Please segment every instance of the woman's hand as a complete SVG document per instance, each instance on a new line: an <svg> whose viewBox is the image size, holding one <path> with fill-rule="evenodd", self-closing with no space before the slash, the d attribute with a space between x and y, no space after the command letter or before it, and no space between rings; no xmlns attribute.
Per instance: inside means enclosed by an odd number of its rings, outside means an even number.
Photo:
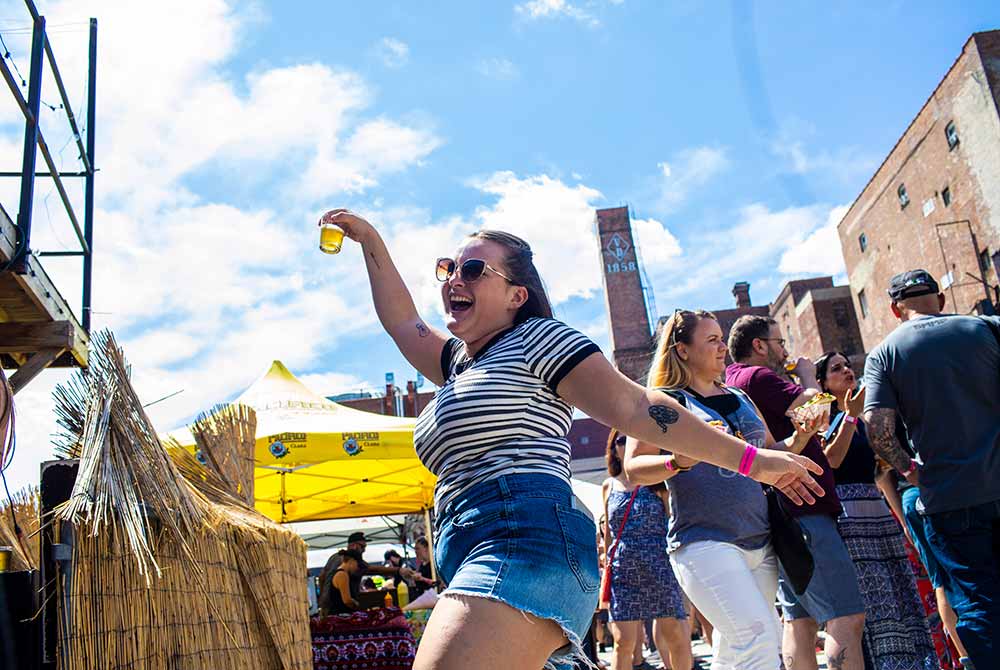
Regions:
<svg viewBox="0 0 1000 670"><path fill-rule="evenodd" d="M370 235L376 232L374 228L368 221L346 209L342 208L337 208L329 211L322 215L318 223L319 227L325 224L332 224L337 226L344 230L345 236L363 245Z"/></svg>
<svg viewBox="0 0 1000 670"><path fill-rule="evenodd" d="M809 473L823 474L823 468L809 458L797 454L769 449L759 449L753 462L749 476L755 480L775 487L797 505L815 503L815 496L824 496L825 492Z"/></svg>
<svg viewBox="0 0 1000 670"><path fill-rule="evenodd" d="M793 443L796 448L791 449L796 453L800 452L806 443L828 423L828 417L822 415L818 415L804 422L794 422L795 432Z"/></svg>
<svg viewBox="0 0 1000 670"><path fill-rule="evenodd" d="M866 392L866 387L862 385L852 397L852 389L848 388L845 392L844 397L840 399L840 405L850 416L859 417L863 414Z"/></svg>

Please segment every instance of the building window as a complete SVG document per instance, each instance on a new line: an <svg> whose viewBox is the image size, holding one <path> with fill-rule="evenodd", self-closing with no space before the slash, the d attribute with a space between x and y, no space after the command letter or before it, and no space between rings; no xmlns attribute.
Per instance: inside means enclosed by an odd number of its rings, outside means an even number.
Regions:
<svg viewBox="0 0 1000 670"><path fill-rule="evenodd" d="M945 128L945 134L950 150L953 150L959 143L959 138L954 121L950 121Z"/></svg>
<svg viewBox="0 0 1000 670"><path fill-rule="evenodd" d="M952 200L951 198L950 187L945 187L941 194L943 203L946 207L950 206Z"/></svg>
<svg viewBox="0 0 1000 670"><path fill-rule="evenodd" d="M833 304L833 315L836 325L841 328L848 328L850 324L850 321L848 309L844 302L838 302Z"/></svg>
<svg viewBox="0 0 1000 670"><path fill-rule="evenodd" d="M867 318L868 314L868 304L864 289L858 293L858 300L862 316L862 318Z"/></svg>
<svg viewBox="0 0 1000 670"><path fill-rule="evenodd" d="M866 251L868 244L867 238L865 233L860 233L858 240L861 252L863 253Z"/></svg>
<svg viewBox="0 0 1000 670"><path fill-rule="evenodd" d="M897 190L897 193L901 208L905 208L909 203L910 201L904 184L900 184Z"/></svg>

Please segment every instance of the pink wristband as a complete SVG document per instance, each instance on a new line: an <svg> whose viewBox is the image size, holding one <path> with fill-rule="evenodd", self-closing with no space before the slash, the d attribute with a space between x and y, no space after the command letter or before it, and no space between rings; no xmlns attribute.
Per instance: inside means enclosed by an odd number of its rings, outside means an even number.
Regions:
<svg viewBox="0 0 1000 670"><path fill-rule="evenodd" d="M752 465L758 451L756 447L751 444L747 443L743 456L740 463L738 472L742 475L749 476Z"/></svg>
<svg viewBox="0 0 1000 670"><path fill-rule="evenodd" d="M918 463L913 459L911 459L907 470L902 472L901 473L903 477L907 477L915 471L918 467Z"/></svg>
<svg viewBox="0 0 1000 670"><path fill-rule="evenodd" d="M848 423L856 425L859 421L858 418L850 415L845 415L844 421Z"/></svg>
<svg viewBox="0 0 1000 670"><path fill-rule="evenodd" d="M672 456L667 456L665 460L665 468L669 471L673 472L677 472L678 470L677 466Z"/></svg>

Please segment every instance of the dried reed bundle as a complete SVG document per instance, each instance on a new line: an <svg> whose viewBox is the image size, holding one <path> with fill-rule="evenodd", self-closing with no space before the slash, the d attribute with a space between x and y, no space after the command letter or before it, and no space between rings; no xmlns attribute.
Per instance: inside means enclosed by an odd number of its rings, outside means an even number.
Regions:
<svg viewBox="0 0 1000 670"><path fill-rule="evenodd" d="M71 498L56 511L58 518L76 523L87 519L90 533L97 534L106 524L121 525L122 535L142 574L160 573L150 542L159 529L181 544L204 524L204 511L197 505L162 445L129 381L129 370L123 352L109 331L101 331L93 337L88 370L79 372L77 383L60 387L56 394L61 424L81 432L65 435L63 445L78 445L79 471Z"/></svg>
<svg viewBox="0 0 1000 670"><path fill-rule="evenodd" d="M6 502L0 503L0 545L10 545L13 549L12 564L10 569L16 571L38 569L38 560L40 555L39 514L39 493L37 487L28 487L12 495L13 506ZM21 531L20 538L15 529L15 524Z"/></svg>
<svg viewBox="0 0 1000 670"><path fill-rule="evenodd" d="M305 543L296 534L268 520L246 504L217 470L204 467L185 449L166 449L159 443L129 383L124 357L111 336L102 332L95 337L90 371L58 392L66 453L79 453L80 467L72 498L58 510L59 517L77 524L68 609L59 666L66 670L109 670L121 668L155 670L231 668L235 670L307 670L312 664L308 614Z"/></svg>
<svg viewBox="0 0 1000 670"><path fill-rule="evenodd" d="M220 405L201 415L190 428L198 448L206 461L229 486L232 491L249 505L253 505L254 450L256 439L256 415L253 409L244 405Z"/></svg>

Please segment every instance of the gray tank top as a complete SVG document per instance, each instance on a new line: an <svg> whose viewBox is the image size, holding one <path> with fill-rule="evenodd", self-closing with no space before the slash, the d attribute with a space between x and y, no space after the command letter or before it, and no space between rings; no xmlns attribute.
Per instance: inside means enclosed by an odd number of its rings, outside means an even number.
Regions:
<svg viewBox="0 0 1000 670"><path fill-rule="evenodd" d="M733 471L706 463L699 463L689 471L676 475L667 481L670 496L672 513L668 527L668 550L673 551L686 544L707 540L730 543L749 550L758 549L766 545L769 539L769 529L766 500L760 484ZM727 432L732 434L734 427L744 440L762 449L766 440L766 427L756 413L752 404L742 391L725 386L726 391L736 396L739 401L737 409L724 417L688 391L682 391L687 408L704 421L723 421Z"/></svg>

